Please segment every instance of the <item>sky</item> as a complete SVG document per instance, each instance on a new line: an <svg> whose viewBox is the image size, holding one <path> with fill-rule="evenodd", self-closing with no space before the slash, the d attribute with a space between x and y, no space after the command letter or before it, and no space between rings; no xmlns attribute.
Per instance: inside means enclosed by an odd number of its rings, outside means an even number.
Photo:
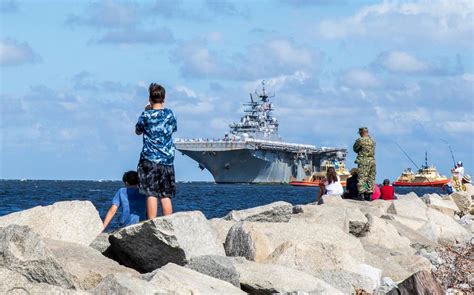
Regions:
<svg viewBox="0 0 474 295"><path fill-rule="evenodd" d="M274 115L280 120L280 137L289 142L348 148L347 168L354 167L352 147L359 127L366 126L376 141L377 180L394 179L407 167L415 168L396 145L401 145L419 166L423 163L425 151L441 173L448 175L453 163L447 142L451 146L456 160L462 160L468 173L474 173L474 1L415 1L283 0L265 1L192 0L126 1L38 1L0 0L0 50L1 164L0 179L121 179L123 172L136 168L143 140L134 134L134 126L147 101L147 87L152 82L160 83L167 89L166 106L174 110L178 121L178 131L174 138L222 138L228 129L228 124L240 120L242 106L265 79L268 91L273 93ZM197 163L177 152L175 162L177 179L181 181L212 181L210 173L199 169Z"/></svg>

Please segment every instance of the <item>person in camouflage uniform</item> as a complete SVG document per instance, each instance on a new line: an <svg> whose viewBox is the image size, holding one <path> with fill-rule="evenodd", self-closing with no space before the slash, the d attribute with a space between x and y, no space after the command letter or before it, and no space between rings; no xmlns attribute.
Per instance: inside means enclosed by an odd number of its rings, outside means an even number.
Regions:
<svg viewBox="0 0 474 295"><path fill-rule="evenodd" d="M357 153L357 157L354 163L358 164L358 182L357 186L360 200L364 200L371 201L374 187L375 183L376 169L375 154L375 149L376 143L369 135L367 127L360 127L359 130L360 137L355 142L353 148L354 152Z"/></svg>

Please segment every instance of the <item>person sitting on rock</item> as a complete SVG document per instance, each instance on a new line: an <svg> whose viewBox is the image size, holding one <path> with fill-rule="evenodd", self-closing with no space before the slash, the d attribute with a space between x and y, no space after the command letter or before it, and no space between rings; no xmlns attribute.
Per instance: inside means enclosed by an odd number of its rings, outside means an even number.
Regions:
<svg viewBox="0 0 474 295"><path fill-rule="evenodd" d="M320 190L318 200L318 204L323 204L322 196L325 195L339 195L339 196L343 194L343 188L341 184L340 179L336 172L334 167L329 167L327 170L326 178L321 181L320 184Z"/></svg>
<svg viewBox="0 0 474 295"><path fill-rule="evenodd" d="M358 173L357 168L352 168L350 171L351 176L347 179L346 184L346 190L343 196L343 198L348 199L353 199L357 200L358 198L358 190L357 186L358 180Z"/></svg>
<svg viewBox="0 0 474 295"><path fill-rule="evenodd" d="M113 218L119 208L122 208L121 217L119 222L119 226L122 227L137 223L146 219L146 196L139 193L138 186L139 179L137 171L129 171L124 173L122 180L125 186L119 189L112 200L112 204L104 219L102 232L105 230Z"/></svg>
<svg viewBox="0 0 474 295"><path fill-rule="evenodd" d="M390 185L390 181L389 179L385 179L383 182L383 185L381 189L381 196L383 200L393 200L394 198L394 190L393 186Z"/></svg>

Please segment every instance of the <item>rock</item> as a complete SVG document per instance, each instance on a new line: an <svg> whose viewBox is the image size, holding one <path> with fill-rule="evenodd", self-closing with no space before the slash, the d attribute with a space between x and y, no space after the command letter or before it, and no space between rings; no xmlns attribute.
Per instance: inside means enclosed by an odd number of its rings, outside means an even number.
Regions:
<svg viewBox="0 0 474 295"><path fill-rule="evenodd" d="M353 272L341 269L325 269L314 272L314 275L340 290L345 294L356 294L356 290L366 290L370 294L374 290L379 287L381 278L381 270L371 267L371 266L362 264L357 272Z"/></svg>
<svg viewBox="0 0 474 295"><path fill-rule="evenodd" d="M186 266L186 267L203 274L228 282L235 286L240 288L239 274L236 269L232 262L231 258L223 256L217 256L207 255L205 256L193 257L190 261Z"/></svg>
<svg viewBox="0 0 474 295"><path fill-rule="evenodd" d="M96 237L96 238L89 246L94 249L102 253L106 252L109 249L110 245L109 238L109 234L107 233L101 233L101 234Z"/></svg>
<svg viewBox="0 0 474 295"><path fill-rule="evenodd" d="M462 243L469 240L471 236L469 231L464 228L457 222L453 219L446 215L434 209L430 208L427 210L427 214L429 221L424 228L419 230L428 237L434 236L439 243L444 244L451 245L457 241Z"/></svg>
<svg viewBox="0 0 474 295"><path fill-rule="evenodd" d="M220 280L214 278L175 264L170 263L165 266L155 271L154 272L153 276L149 282L156 288L156 293L171 294L203 294L210 295L214 294L218 295L223 294L246 294L246 293L227 282Z"/></svg>
<svg viewBox="0 0 474 295"><path fill-rule="evenodd" d="M397 286L395 282L389 277L383 277L381 281L381 285L374 293L374 295L384 295L394 288L398 287Z"/></svg>
<svg viewBox="0 0 474 295"><path fill-rule="evenodd" d="M221 218L214 218L210 220L211 227L214 229L217 234L217 238L220 244L224 245L227 235L231 227L236 223L235 221L231 221L225 220Z"/></svg>
<svg viewBox="0 0 474 295"><path fill-rule="evenodd" d="M407 254L416 252L413 248L411 248L409 239L400 235L395 227L383 219L367 214L367 215L371 221L370 224L369 229L360 239L360 240L364 246L366 245L382 247L387 249L396 250L400 251Z"/></svg>
<svg viewBox="0 0 474 295"><path fill-rule="evenodd" d="M229 221L241 221L264 222L287 222L290 220L293 213L293 205L286 202L280 201L269 204L239 211L233 210L223 218Z"/></svg>
<svg viewBox="0 0 474 295"><path fill-rule="evenodd" d="M412 193L404 196L400 196L399 199L392 201L390 206L387 210L387 213L395 214L399 216L411 218L415 218L425 220L427 220L426 212L427 206L416 194Z"/></svg>
<svg viewBox="0 0 474 295"><path fill-rule="evenodd" d="M181 265L187 264L191 258L204 255L218 255L225 256L224 249L217 239L217 234L201 212L197 211L181 212L126 227L114 233L109 239L111 243L112 250L122 264L135 269L141 272L150 272L171 262Z"/></svg>
<svg viewBox="0 0 474 295"><path fill-rule="evenodd" d="M6 269L0 268L0 277L1 281L0 286L0 294L62 294L66 295L81 294L85 294L84 292L67 289L62 288L57 286L51 285L44 283L37 283L29 281L27 278L16 272L11 271Z"/></svg>
<svg viewBox="0 0 474 295"><path fill-rule="evenodd" d="M398 287L391 290L387 295L395 295L402 294L400 295L417 294L443 295L444 295L444 291L433 275L430 271L421 271L414 274L402 282L398 284Z"/></svg>
<svg viewBox="0 0 474 295"><path fill-rule="evenodd" d="M325 282L315 277L304 272L293 269L287 267L274 264L252 262L240 257L234 259L234 264L240 276L240 282L242 290L251 294L301 294L298 292L305 292L316 295L319 294L344 294Z"/></svg>
<svg viewBox="0 0 474 295"><path fill-rule="evenodd" d="M253 223L244 222L240 222L231 227L227 236L224 246L226 255L229 256L237 256L244 257L250 260L259 262L267 258L273 249L270 244L270 242L267 238L264 233L258 230Z"/></svg>
<svg viewBox="0 0 474 295"><path fill-rule="evenodd" d="M364 214L370 214L377 217L381 217L383 215L387 214L387 211L393 201L389 201L381 199L379 199L369 202L364 202L353 200L346 200L347 203L353 204L358 207L360 211Z"/></svg>
<svg viewBox="0 0 474 295"><path fill-rule="evenodd" d="M426 194L428 195L424 195L428 203L428 207L431 208L435 209L453 218L456 212L460 212L454 201L449 200L445 200L438 195L436 194Z"/></svg>
<svg viewBox="0 0 474 295"><path fill-rule="evenodd" d="M113 295L117 294L124 295L132 295L136 294L151 295L157 294L156 289L153 285L146 281L126 273L109 274L94 288L88 291L92 294L103 295Z"/></svg>
<svg viewBox="0 0 474 295"><path fill-rule="evenodd" d="M107 276L111 274L124 273L137 276L138 278L139 273L133 270L120 265L116 262L105 257L99 252L89 247L78 244L47 239L45 243L61 266L69 275L73 280L76 286L80 287L81 289L88 290L95 287Z"/></svg>
<svg viewBox="0 0 474 295"><path fill-rule="evenodd" d="M450 195L456 205L463 214L466 214L470 212L472 204L472 196L467 192L456 192Z"/></svg>
<svg viewBox="0 0 474 295"><path fill-rule="evenodd" d="M393 226L401 236L408 238L411 247L417 250L424 249L430 250L434 250L438 246L437 242L430 239L421 234L417 231L401 223L390 216L385 215L387 216L383 216L384 220L385 220Z"/></svg>
<svg viewBox="0 0 474 295"><path fill-rule="evenodd" d="M343 205L345 202L345 200L339 195L323 195L322 198L322 203L326 205L333 206Z"/></svg>
<svg viewBox="0 0 474 295"><path fill-rule="evenodd" d="M82 244L87 246L93 241L100 232L102 228L102 222L98 212L94 206L90 201L65 201L55 203L49 206L39 206L0 217L0 227L5 227L11 224L23 225L31 228L43 238L45 238Z"/></svg>
<svg viewBox="0 0 474 295"><path fill-rule="evenodd" d="M62 287L68 289L75 289L75 284L70 274L65 271L60 263L39 236L28 227L16 225L10 225L6 227L0 227L0 268L4 268L22 275L32 282L42 283Z"/></svg>

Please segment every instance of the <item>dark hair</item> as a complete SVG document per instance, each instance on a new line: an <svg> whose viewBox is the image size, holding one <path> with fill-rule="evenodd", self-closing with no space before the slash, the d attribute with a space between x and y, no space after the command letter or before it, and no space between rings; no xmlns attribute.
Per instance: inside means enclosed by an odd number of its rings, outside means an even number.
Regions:
<svg viewBox="0 0 474 295"><path fill-rule="evenodd" d="M327 170L327 174L326 176L328 184L334 183L338 181L338 178L334 167L329 167Z"/></svg>
<svg viewBox="0 0 474 295"><path fill-rule="evenodd" d="M383 185L390 185L390 180L389 179L385 179L383 182Z"/></svg>
<svg viewBox="0 0 474 295"><path fill-rule="evenodd" d="M138 173L135 171L128 171L123 174L122 182L126 183L129 185L137 185L139 182Z"/></svg>
<svg viewBox="0 0 474 295"><path fill-rule="evenodd" d="M156 83L151 83L149 87L149 99L150 99L152 103L162 103L164 102L166 93L165 88L160 85Z"/></svg>

